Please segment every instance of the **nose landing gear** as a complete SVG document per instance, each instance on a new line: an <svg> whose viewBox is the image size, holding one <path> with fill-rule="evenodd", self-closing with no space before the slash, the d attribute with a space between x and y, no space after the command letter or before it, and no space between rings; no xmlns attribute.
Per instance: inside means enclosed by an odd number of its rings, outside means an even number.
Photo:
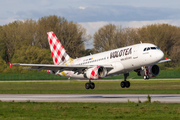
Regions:
<svg viewBox="0 0 180 120"><path fill-rule="evenodd" d="M144 80L149 80L149 76L146 74L148 73L145 66L141 67L142 70L144 70Z"/></svg>

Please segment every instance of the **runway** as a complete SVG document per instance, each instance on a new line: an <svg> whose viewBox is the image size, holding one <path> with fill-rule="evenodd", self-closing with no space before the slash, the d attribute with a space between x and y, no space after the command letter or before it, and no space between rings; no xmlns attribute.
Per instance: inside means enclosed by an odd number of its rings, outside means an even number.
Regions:
<svg viewBox="0 0 180 120"><path fill-rule="evenodd" d="M138 102L139 100L142 102L147 101L147 98L148 94L0 94L0 100L2 101L11 102L9 101L20 102L28 102L26 101L35 102L107 102L122 102L124 103L129 101L134 102ZM151 102L156 101L158 101L162 103L180 103L180 94L150 94L151 100Z"/></svg>

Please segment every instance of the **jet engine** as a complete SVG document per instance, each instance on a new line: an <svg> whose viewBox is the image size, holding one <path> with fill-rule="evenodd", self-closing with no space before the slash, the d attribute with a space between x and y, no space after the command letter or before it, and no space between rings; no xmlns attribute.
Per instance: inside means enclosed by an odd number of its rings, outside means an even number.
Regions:
<svg viewBox="0 0 180 120"><path fill-rule="evenodd" d="M145 78L143 79L148 79L152 77L156 77L160 72L160 70L159 66L155 64L156 65L152 65L145 68L145 70L139 69L140 70L136 70L136 71L138 75L138 76L142 76ZM146 75L145 73L146 71Z"/></svg>
<svg viewBox="0 0 180 120"><path fill-rule="evenodd" d="M102 66L96 66L96 67L88 69L85 74L85 77L89 79L95 80L96 79L104 78L107 74L107 69Z"/></svg>

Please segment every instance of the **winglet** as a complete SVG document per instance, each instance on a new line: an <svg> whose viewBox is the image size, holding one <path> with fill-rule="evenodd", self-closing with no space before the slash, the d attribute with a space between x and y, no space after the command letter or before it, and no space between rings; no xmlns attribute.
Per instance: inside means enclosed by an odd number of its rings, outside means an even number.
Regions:
<svg viewBox="0 0 180 120"><path fill-rule="evenodd" d="M166 61L167 60L169 59L165 57ZM167 62L168 64L168 61Z"/></svg>
<svg viewBox="0 0 180 120"><path fill-rule="evenodd" d="M170 61L172 60L165 57L165 60L162 60L157 63L161 63L166 62L168 63L168 61Z"/></svg>
<svg viewBox="0 0 180 120"><path fill-rule="evenodd" d="M10 69L13 64L12 63L8 62L10 66Z"/></svg>

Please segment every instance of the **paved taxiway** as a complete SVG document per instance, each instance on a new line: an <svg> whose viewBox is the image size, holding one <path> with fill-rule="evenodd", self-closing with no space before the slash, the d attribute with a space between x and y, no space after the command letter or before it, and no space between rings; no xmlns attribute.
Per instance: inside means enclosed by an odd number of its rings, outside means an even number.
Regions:
<svg viewBox="0 0 180 120"><path fill-rule="evenodd" d="M37 102L128 102L128 100L134 102L138 102L139 99L142 102L146 101L147 99L148 94L0 94L0 100L3 101L7 101L24 102L28 101ZM164 103L180 103L180 94L150 94L152 103L154 101L158 101Z"/></svg>

